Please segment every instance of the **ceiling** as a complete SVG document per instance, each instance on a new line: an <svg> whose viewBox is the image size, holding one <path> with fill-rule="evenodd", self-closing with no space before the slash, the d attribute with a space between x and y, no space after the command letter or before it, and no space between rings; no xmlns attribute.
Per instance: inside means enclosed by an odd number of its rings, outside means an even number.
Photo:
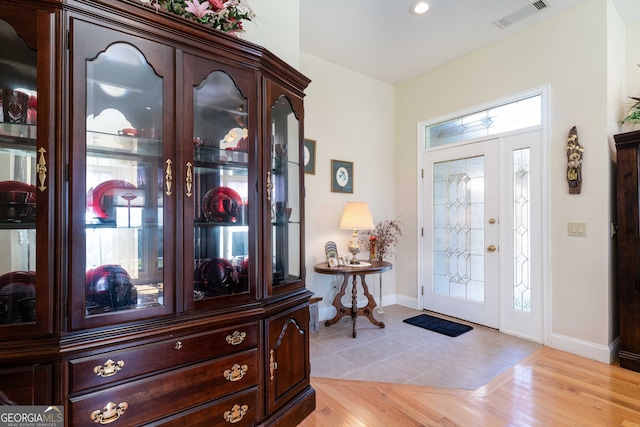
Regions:
<svg viewBox="0 0 640 427"><path fill-rule="evenodd" d="M427 0L431 8L426 14L419 16L410 15L409 8L416 0L301 0L300 44L301 50L312 55L387 83L395 84L469 53L583 3L590 0L545 0L550 6L536 12L501 29L493 22L537 1L535 0ZM626 24L640 19L640 0L612 0Z"/></svg>

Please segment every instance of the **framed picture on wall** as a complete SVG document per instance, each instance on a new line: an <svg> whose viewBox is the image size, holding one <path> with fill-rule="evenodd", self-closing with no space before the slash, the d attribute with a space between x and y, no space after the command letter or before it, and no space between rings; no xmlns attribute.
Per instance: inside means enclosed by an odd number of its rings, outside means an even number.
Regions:
<svg viewBox="0 0 640 427"><path fill-rule="evenodd" d="M309 139L304 139L304 174L315 174L316 152L316 141Z"/></svg>
<svg viewBox="0 0 640 427"><path fill-rule="evenodd" d="M354 167L352 162L337 160L331 160L331 191L339 193L353 193L353 173Z"/></svg>

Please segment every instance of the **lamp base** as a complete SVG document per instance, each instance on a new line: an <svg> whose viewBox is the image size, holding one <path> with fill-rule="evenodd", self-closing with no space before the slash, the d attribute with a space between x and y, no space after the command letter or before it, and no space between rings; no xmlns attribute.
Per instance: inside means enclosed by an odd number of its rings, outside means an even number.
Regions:
<svg viewBox="0 0 640 427"><path fill-rule="evenodd" d="M357 255L360 251L360 247L357 244L357 242L354 246L353 242L354 241L350 242L348 246L348 250L352 255L352 257L350 261L350 264L355 265L360 263L361 262L357 259Z"/></svg>

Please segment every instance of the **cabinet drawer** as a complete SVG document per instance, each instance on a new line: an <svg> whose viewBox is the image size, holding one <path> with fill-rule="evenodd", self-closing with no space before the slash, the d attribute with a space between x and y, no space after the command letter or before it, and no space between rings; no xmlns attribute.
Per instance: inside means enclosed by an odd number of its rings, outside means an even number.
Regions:
<svg viewBox="0 0 640 427"><path fill-rule="evenodd" d="M195 408L160 421L145 425L145 427L199 427L203 426L212 427L231 426L238 427L253 426L257 420L257 412L256 408L257 398L257 387L229 397Z"/></svg>
<svg viewBox="0 0 640 427"><path fill-rule="evenodd" d="M90 388L108 384L141 375L153 373L172 368L213 358L256 347L258 340L258 326L256 322L243 325L194 335L184 336L152 344L140 346L129 349L69 361L70 381L70 394Z"/></svg>
<svg viewBox="0 0 640 427"><path fill-rule="evenodd" d="M214 361L206 362L117 386L98 392L91 393L70 399L70 413L69 418L72 426L87 426L110 423L117 419L117 426L139 426L232 393L256 386L258 377L258 352L254 349L222 358Z"/></svg>

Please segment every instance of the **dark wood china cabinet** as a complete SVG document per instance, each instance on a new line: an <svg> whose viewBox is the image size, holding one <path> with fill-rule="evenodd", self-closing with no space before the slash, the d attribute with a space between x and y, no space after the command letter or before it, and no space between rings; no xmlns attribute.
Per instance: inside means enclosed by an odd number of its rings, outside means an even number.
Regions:
<svg viewBox="0 0 640 427"><path fill-rule="evenodd" d="M617 153L617 231L616 235L617 245L617 285L619 316L619 360L622 367L640 372L640 209L640 200L639 196L640 182L640 130L616 135L614 137Z"/></svg>
<svg viewBox="0 0 640 427"><path fill-rule="evenodd" d="M305 89L309 80L266 50L251 43L155 10L133 0L6 0L0 3L0 180L0 340L0 389L15 404L65 405L65 425L78 426L112 423L116 426L295 425L315 408L315 393L309 384L309 291L305 289L302 150Z"/></svg>

